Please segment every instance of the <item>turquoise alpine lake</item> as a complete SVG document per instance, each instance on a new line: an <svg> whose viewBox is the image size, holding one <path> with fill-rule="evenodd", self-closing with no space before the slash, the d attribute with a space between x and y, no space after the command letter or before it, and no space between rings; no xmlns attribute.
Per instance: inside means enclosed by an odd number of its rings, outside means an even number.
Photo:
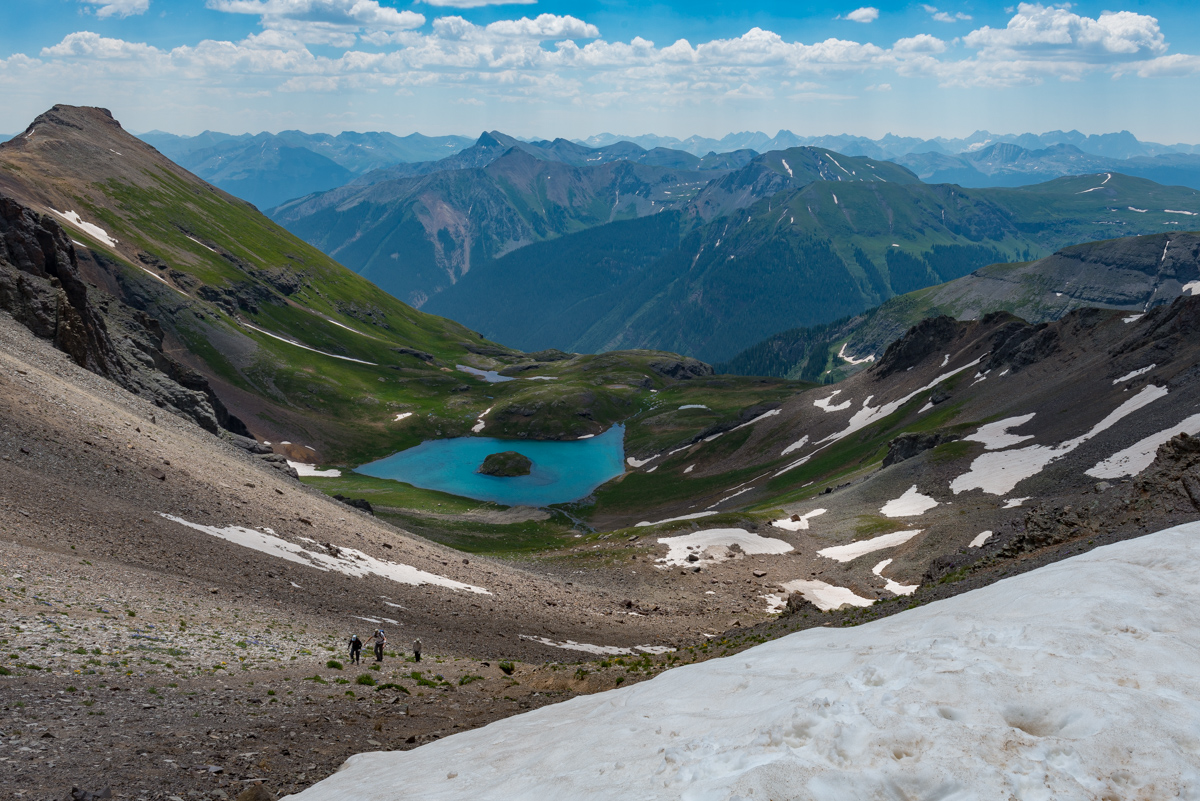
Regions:
<svg viewBox="0 0 1200 801"><path fill-rule="evenodd" d="M617 424L602 434L587 439L566 441L537 441L471 437L426 441L417 446L356 468L356 472L373 477L401 481L418 487L511 506L543 506L574 501L586 496L599 485L624 472L623 426ZM532 461L530 475L510 477L489 476L476 472L488 454L515 450Z"/></svg>

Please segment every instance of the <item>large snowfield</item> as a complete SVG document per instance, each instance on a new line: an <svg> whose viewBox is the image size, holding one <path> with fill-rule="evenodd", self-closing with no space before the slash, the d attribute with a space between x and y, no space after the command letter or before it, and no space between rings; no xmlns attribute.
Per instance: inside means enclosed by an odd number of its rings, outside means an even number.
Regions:
<svg viewBox="0 0 1200 801"><path fill-rule="evenodd" d="M408 799L685 799L689 801L816 799L1200 799L1200 522L1105 547L962 595L854 628L806 630L729 657L674 669L639 685L563 702L405 752L368 753L352 757L338 773L293 798L309 801Z"/></svg>

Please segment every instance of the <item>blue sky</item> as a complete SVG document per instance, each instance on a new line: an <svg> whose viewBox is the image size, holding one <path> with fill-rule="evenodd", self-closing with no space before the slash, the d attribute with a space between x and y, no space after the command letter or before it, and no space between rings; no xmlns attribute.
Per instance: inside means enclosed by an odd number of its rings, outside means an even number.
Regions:
<svg viewBox="0 0 1200 801"><path fill-rule="evenodd" d="M975 0L856 3L629 2L625 0L540 0L522 3L490 3L486 0L27 0L0 4L0 132L15 133L54 102L106 106L132 131L158 129L192 135L208 128L235 133L296 128L309 131L376 130L471 135L494 128L519 136L578 137L599 133L721 136L731 131L788 129L800 134L962 136L981 128L997 133L1077 129L1090 134L1128 129L1142 139L1170 143L1200 141L1194 101L1200 86L1200 30L1193 7L1175 0L1061 4L979 2Z"/></svg>

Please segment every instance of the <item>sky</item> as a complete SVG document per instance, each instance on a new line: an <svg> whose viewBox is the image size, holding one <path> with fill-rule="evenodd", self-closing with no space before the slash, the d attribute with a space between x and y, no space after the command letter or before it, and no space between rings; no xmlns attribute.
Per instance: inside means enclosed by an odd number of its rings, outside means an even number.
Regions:
<svg viewBox="0 0 1200 801"><path fill-rule="evenodd" d="M582 138L596 133L722 136L730 132L790 130L799 135L841 134L961 137L977 130L1014 133L1077 129L1087 134L1129 130L1144 141L1200 143L1196 97L1200 88L1200 22L1183 0L1120 0L1053 5L952 0L925 2L765 2L566 0L23 0L0 5L0 133L19 133L40 113L56 103L107 107L130 131L160 130L189 135L209 130L237 133L292 129L336 133L346 130L471 135L494 129L516 136Z"/></svg>

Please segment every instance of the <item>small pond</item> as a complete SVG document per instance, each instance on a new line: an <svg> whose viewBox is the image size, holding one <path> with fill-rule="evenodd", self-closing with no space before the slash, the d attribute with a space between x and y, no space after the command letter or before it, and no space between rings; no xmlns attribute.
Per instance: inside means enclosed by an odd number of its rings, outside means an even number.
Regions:
<svg viewBox="0 0 1200 801"><path fill-rule="evenodd" d="M470 437L426 441L420 445L357 468L356 472L374 477L401 481L419 487L507 505L542 506L573 501L584 497L601 484L623 473L623 444L624 426L617 425L600 435L583 440L565 441L536 441ZM488 454L514 450L528 457L532 463L530 475L512 477L489 476L475 472Z"/></svg>

